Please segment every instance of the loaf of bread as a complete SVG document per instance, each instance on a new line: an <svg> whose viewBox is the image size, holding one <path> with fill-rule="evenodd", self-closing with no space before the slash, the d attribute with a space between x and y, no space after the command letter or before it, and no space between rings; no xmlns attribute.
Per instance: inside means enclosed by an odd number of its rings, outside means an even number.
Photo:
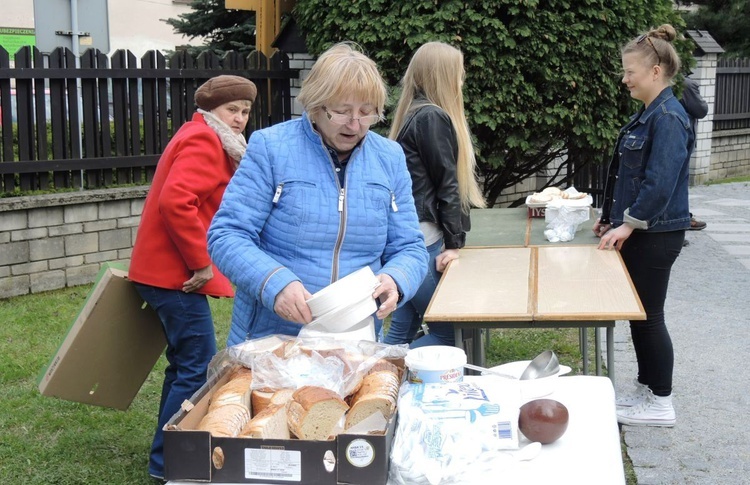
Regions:
<svg viewBox="0 0 750 485"><path fill-rule="evenodd" d="M293 397L294 389L288 388L284 389L281 389L273 393L270 399L269 405L277 405L282 406L287 409Z"/></svg>
<svg viewBox="0 0 750 485"><path fill-rule="evenodd" d="M553 197L561 197L563 192L560 188L552 186L546 188L542 190L541 194L549 195Z"/></svg>
<svg viewBox="0 0 750 485"><path fill-rule="evenodd" d="M250 410L242 404L234 403L229 403L214 408L207 413L200 422L197 429L210 432L212 436L221 437L236 437L247 424L250 420Z"/></svg>
<svg viewBox="0 0 750 485"><path fill-rule="evenodd" d="M386 419L390 419L395 411L398 397L399 385L398 369L392 364L385 362L385 364L375 366L365 377L359 389L351 398L351 407L346 415L345 429L349 429L375 413L380 412Z"/></svg>
<svg viewBox="0 0 750 485"><path fill-rule="evenodd" d="M259 339L246 341L233 347L242 357L246 359L255 355L265 354L271 352L280 358L284 358L288 346L293 345L294 340L286 340L273 335Z"/></svg>
<svg viewBox="0 0 750 485"><path fill-rule="evenodd" d="M535 204L541 204L549 202L555 199L569 199L573 200L582 199L588 196L588 194L583 192L572 192L564 191L557 187L548 187L540 192L535 192L528 198L528 202Z"/></svg>
<svg viewBox="0 0 750 485"><path fill-rule="evenodd" d="M271 398L276 391L276 389L266 388L256 389L252 390L251 395L251 408L254 414L258 414L264 410L270 403Z"/></svg>
<svg viewBox="0 0 750 485"><path fill-rule="evenodd" d="M244 365L240 365L233 369L230 374L229 381L237 378L244 378L248 376L251 378L252 376L252 370Z"/></svg>
<svg viewBox="0 0 750 485"><path fill-rule="evenodd" d="M290 439L289 427L287 423L287 410L286 405L271 404L260 413L250 420L240 433L238 437L244 437L266 439Z"/></svg>
<svg viewBox="0 0 750 485"><path fill-rule="evenodd" d="M267 407L272 404L278 404L287 407L289 402L291 401L294 389L288 388L278 390L266 388L265 389L253 390L251 394L252 411L254 416L262 412Z"/></svg>
<svg viewBox="0 0 750 485"><path fill-rule="evenodd" d="M209 401L209 412L218 407L232 403L244 405L248 410L251 410L251 388L252 376L251 372L241 371L234 374L234 378L230 378L227 382L214 392Z"/></svg>
<svg viewBox="0 0 750 485"><path fill-rule="evenodd" d="M290 430L298 439L311 440L327 440L334 432L337 425L348 409L348 405L334 392L325 388L314 386L303 386L295 391L289 404L287 415Z"/></svg>
<svg viewBox="0 0 750 485"><path fill-rule="evenodd" d="M552 200L552 196L545 194L535 193L533 194L532 194L529 200L532 203L538 204L550 202Z"/></svg>

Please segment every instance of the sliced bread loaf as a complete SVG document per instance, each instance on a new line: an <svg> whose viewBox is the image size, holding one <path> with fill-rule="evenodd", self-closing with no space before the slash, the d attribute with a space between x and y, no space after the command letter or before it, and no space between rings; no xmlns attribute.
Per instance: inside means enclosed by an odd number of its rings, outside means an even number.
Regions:
<svg viewBox="0 0 750 485"><path fill-rule="evenodd" d="M399 389L398 371L393 365L393 369L381 370L375 370L366 375L358 391L352 396L350 401L351 407L346 416L345 429L349 429L378 411L388 420L395 413Z"/></svg>
<svg viewBox="0 0 750 485"><path fill-rule="evenodd" d="M271 404L260 413L250 420L240 433L238 437L244 437L266 439L290 439L290 434L287 422L287 410L285 405Z"/></svg>
<svg viewBox="0 0 750 485"><path fill-rule="evenodd" d="M288 421L291 432L300 439L309 440L327 440L334 432L337 425L348 409L348 405L334 392L325 388L314 386L303 386L293 393L287 413Z"/></svg>
<svg viewBox="0 0 750 485"><path fill-rule="evenodd" d="M252 377L251 373L240 373L228 381L213 393L210 399L209 412L218 407L231 403L242 404L249 410L251 409L251 385Z"/></svg>
<svg viewBox="0 0 750 485"><path fill-rule="evenodd" d="M231 437L236 437L244 427L250 421L250 410L242 404L234 403L229 403L209 411L200 422L197 429L210 432L212 436Z"/></svg>

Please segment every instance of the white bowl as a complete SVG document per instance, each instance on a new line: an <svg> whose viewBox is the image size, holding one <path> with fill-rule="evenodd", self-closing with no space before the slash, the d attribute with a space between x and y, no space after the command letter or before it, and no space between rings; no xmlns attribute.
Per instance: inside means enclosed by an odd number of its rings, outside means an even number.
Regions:
<svg viewBox="0 0 750 485"><path fill-rule="evenodd" d="M358 301L335 308L328 312L314 319L308 326L323 331L334 333L339 333L348 331L354 326L377 311L377 303L369 292L366 296Z"/></svg>
<svg viewBox="0 0 750 485"><path fill-rule="evenodd" d="M524 402L550 395L555 391L558 376L571 372L571 368L564 365L560 365L560 369L557 374L541 378L525 380L520 380L521 375L531 361L529 360L511 362L490 368L490 370L519 378L522 402ZM491 373L483 373L483 375L491 376Z"/></svg>
<svg viewBox="0 0 750 485"><path fill-rule="evenodd" d="M370 268L366 266L340 279L329 285L312 295L307 301L314 318L319 318L335 310L339 310L343 307L349 306L360 303L364 299L371 296L374 290L378 286L379 281Z"/></svg>
<svg viewBox="0 0 750 485"><path fill-rule="evenodd" d="M312 323L304 326L300 332L299 337L306 338L313 337L333 337L339 340L346 340L365 341L376 342L374 320L373 316L369 316L343 331L330 332L325 326L316 326Z"/></svg>

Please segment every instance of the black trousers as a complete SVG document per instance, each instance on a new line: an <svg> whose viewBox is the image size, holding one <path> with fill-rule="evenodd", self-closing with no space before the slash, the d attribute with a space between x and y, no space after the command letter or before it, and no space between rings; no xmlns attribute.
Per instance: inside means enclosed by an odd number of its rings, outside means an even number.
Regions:
<svg viewBox="0 0 750 485"><path fill-rule="evenodd" d="M632 338L638 365L638 381L648 386L656 396L669 396L672 391L672 376L674 364L674 354L671 338L667 328L664 316L664 307L672 265L680 253L685 236L685 230L678 231L655 233L640 231L634 231L624 243L621 254L646 313L647 319L643 321L630 320L630 325Z"/></svg>

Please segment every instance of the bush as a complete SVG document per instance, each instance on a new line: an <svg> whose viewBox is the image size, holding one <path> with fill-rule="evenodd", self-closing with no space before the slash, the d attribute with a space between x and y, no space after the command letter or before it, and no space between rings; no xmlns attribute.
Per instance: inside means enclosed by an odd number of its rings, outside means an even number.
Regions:
<svg viewBox="0 0 750 485"><path fill-rule="evenodd" d="M534 174L560 156L567 156L578 168L605 160L619 128L634 110L629 95L620 85L620 47L630 39L653 26L669 22L679 30L684 24L673 8L670 0L615 2L600 0L581 2L569 0L503 0L470 2L455 0L415 0L408 2L387 2L375 0L297 0L295 15L312 55L317 55L335 42L348 39L359 43L379 65L388 83L396 87L415 49L427 41L438 40L453 44L464 52L467 73L464 91L467 116L476 139L479 164L485 179L485 194L492 204L503 190ZM680 46L684 59L689 58L692 46Z"/></svg>

